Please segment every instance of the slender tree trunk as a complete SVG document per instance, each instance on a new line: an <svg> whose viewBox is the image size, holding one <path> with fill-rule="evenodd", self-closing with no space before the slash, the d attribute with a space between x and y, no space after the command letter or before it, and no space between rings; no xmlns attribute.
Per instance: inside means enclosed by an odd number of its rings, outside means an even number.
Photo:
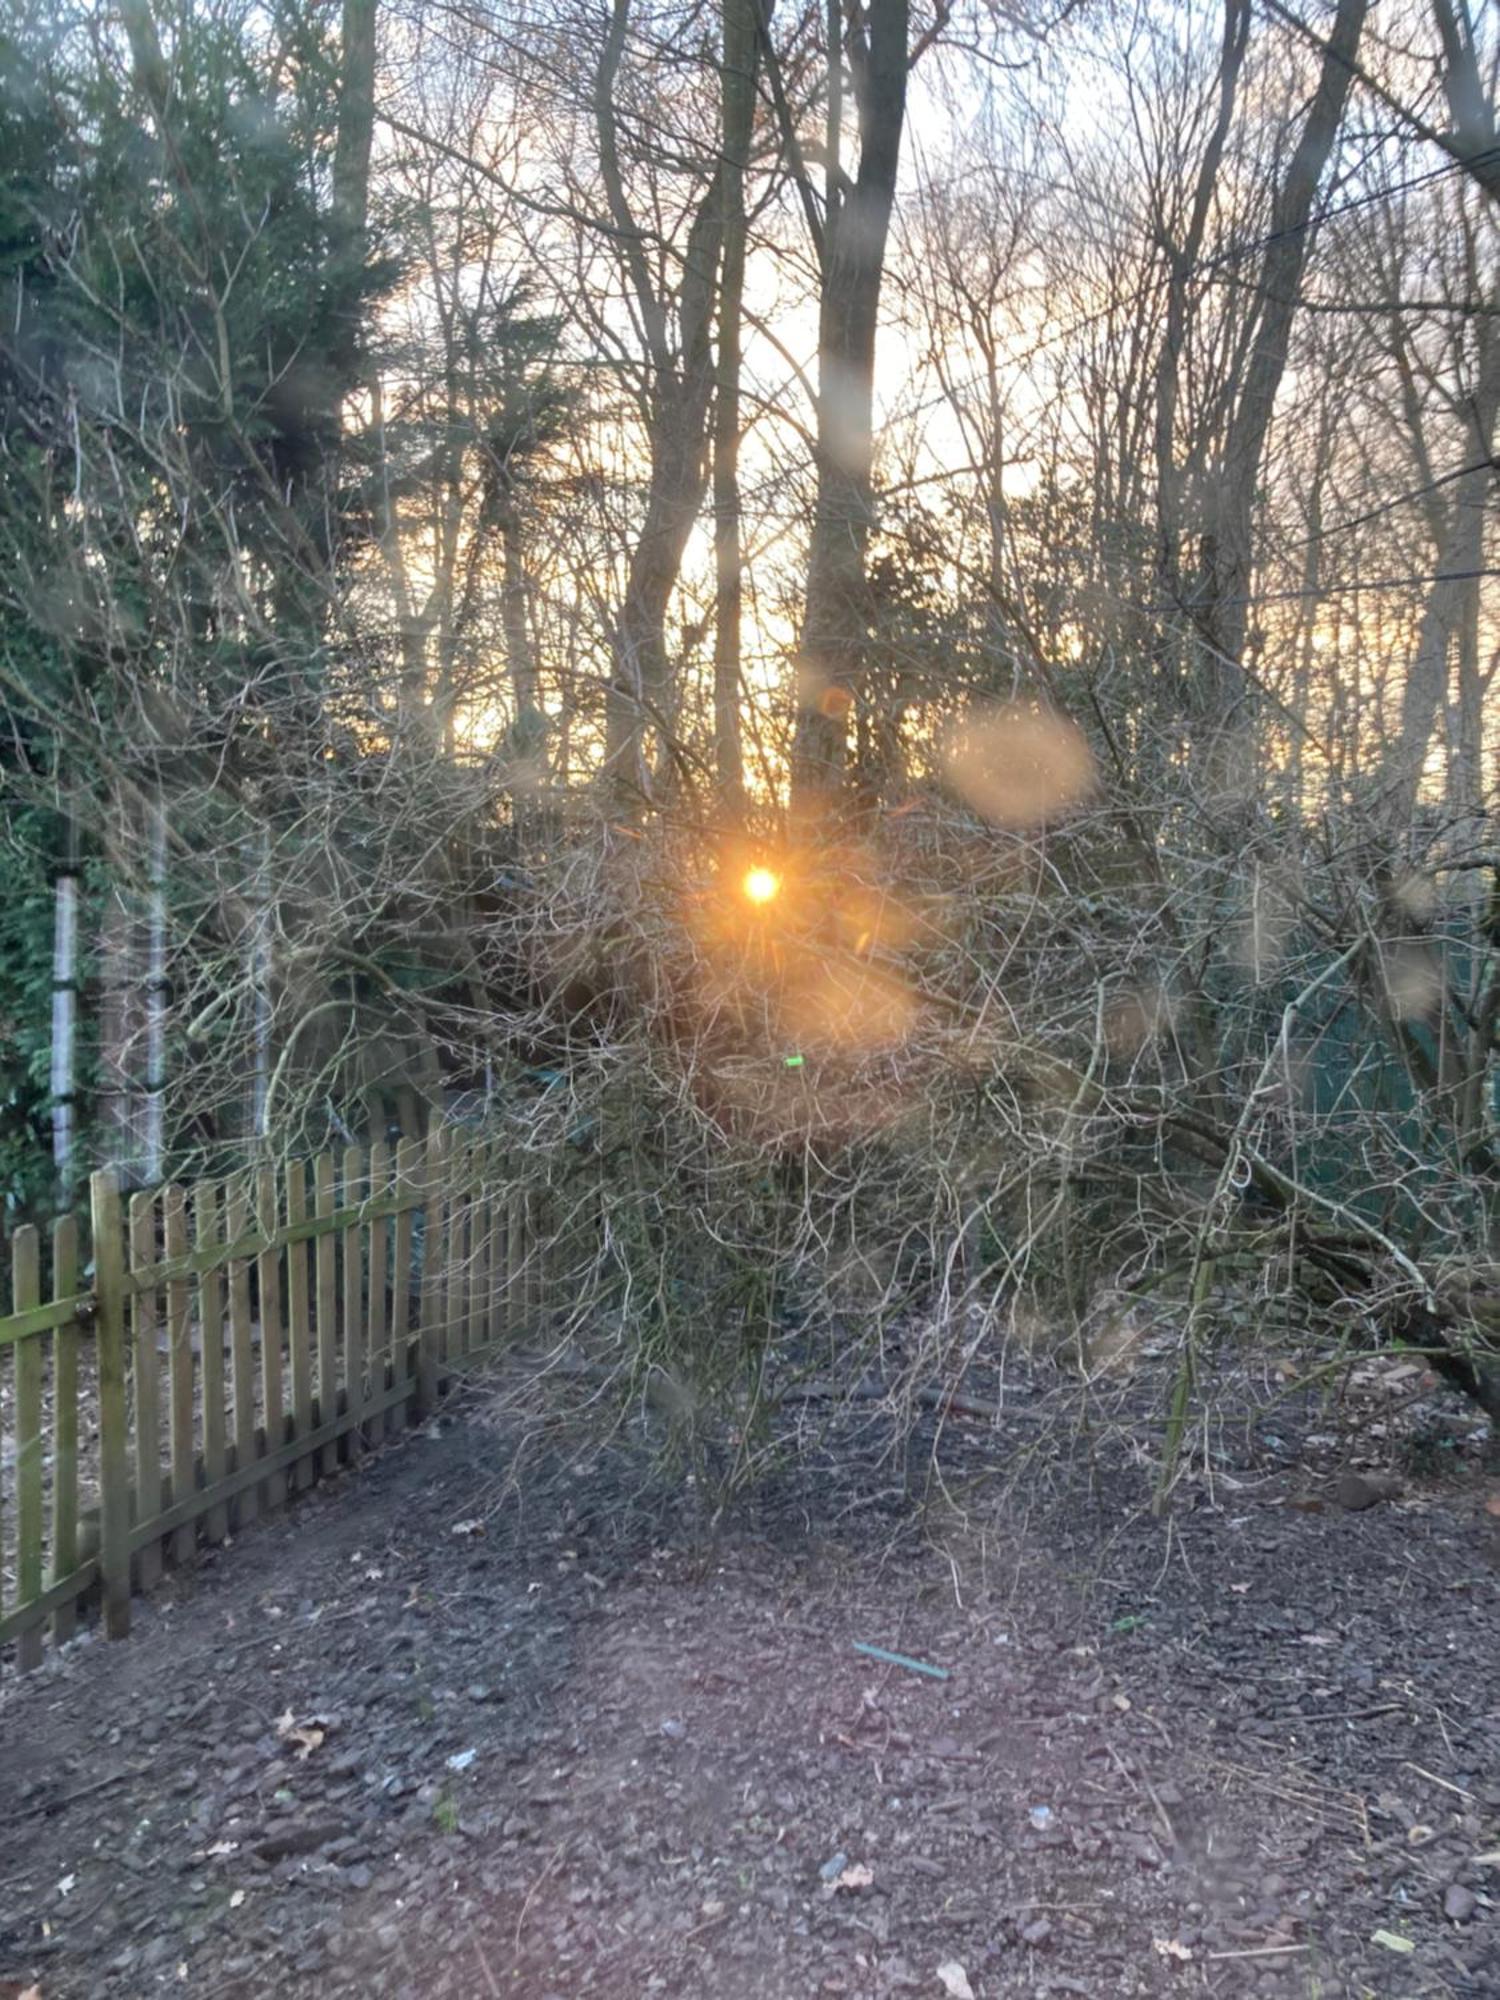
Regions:
<svg viewBox="0 0 1500 2000"><path fill-rule="evenodd" d="M1158 540L1157 557L1158 580L1165 602L1176 605L1181 601L1182 479L1178 461L1178 414L1183 356L1189 331L1191 283L1201 252L1233 115L1248 41L1252 12L1246 0L1225 0L1223 34L1218 73L1218 98L1215 121L1197 171L1186 232L1180 243L1168 237L1164 221L1157 221L1157 241L1168 267L1165 328L1156 363L1154 425Z"/></svg>
<svg viewBox="0 0 1500 2000"><path fill-rule="evenodd" d="M1469 591L1477 589L1477 579L1467 574L1482 566L1486 512L1495 473L1483 460L1493 453L1500 406L1500 339L1491 323L1487 323L1469 414L1467 463L1479 466L1456 483L1444 537L1436 550L1435 579L1429 587L1414 654L1403 685L1400 734L1387 766L1389 823L1398 837L1410 826L1436 724L1448 696L1450 650L1463 628Z"/></svg>
<svg viewBox="0 0 1500 2000"><path fill-rule="evenodd" d="M529 746L530 735L540 722L538 671L530 627L529 594L522 523L514 495L507 495L499 527L502 559L501 596L502 622L520 741Z"/></svg>
<svg viewBox="0 0 1500 2000"><path fill-rule="evenodd" d="M1243 703L1243 658L1248 634L1255 512L1272 414L1285 369L1312 233L1312 206L1341 124L1370 0L1340 0L1313 102L1273 208L1272 223L1256 286L1257 323L1227 440L1216 497L1203 609L1197 621L1204 638L1199 679L1201 698L1216 733L1229 709Z"/></svg>
<svg viewBox="0 0 1500 2000"><path fill-rule="evenodd" d="M666 616L691 531L699 518L705 493L704 440L708 398L673 396L652 429L649 447L651 465L645 517L630 560L625 594L613 640L613 677L607 704L605 777L627 801L636 802L650 793L645 743L648 730L662 728L670 697L670 664L666 638Z"/></svg>
<svg viewBox="0 0 1500 2000"><path fill-rule="evenodd" d="M61 1206L70 1206L76 1175L76 1052L78 993L78 925L79 879L74 852L74 836L71 826L67 837L67 858L54 884L54 933L50 1071L53 1159Z"/></svg>
<svg viewBox="0 0 1500 2000"><path fill-rule="evenodd" d="M759 0L723 0L722 122L724 167L723 178L722 273L719 292L717 377L713 442L713 489L716 579L714 666L715 755L721 810L732 825L743 819L744 783L740 709L741 697L743 586L742 522L739 485L741 332L746 245L745 179L753 130L759 40L755 11Z"/></svg>
<svg viewBox="0 0 1500 2000"><path fill-rule="evenodd" d="M649 794L644 735L671 707L665 627L666 615L690 534L701 511L707 480L709 416L715 376L712 334L723 228L723 158L709 181L688 232L675 315L677 337L674 345L668 302L656 289L644 248L644 234L629 205L619 154L614 88L624 52L631 0L615 0L595 76L593 103L601 172L615 236L646 337L650 372L647 450L649 465L644 521L630 558L625 593L613 640L612 677L606 703L605 781L627 808Z"/></svg>
<svg viewBox="0 0 1500 2000"><path fill-rule="evenodd" d="M348 254L363 262L368 213L369 178L373 136L377 27L377 0L344 0L342 15L342 69L333 172L334 205L340 221L349 234Z"/></svg>
<svg viewBox="0 0 1500 2000"><path fill-rule="evenodd" d="M99 1048L99 1091L102 1164L116 1168L125 1178L134 1178L138 1157L138 1098L133 1075L139 1016L140 985L136 974L138 925L130 889L130 817L125 803L115 800L105 843L106 888L101 901L98 955L100 987Z"/></svg>
<svg viewBox="0 0 1500 2000"><path fill-rule="evenodd" d="M167 960L166 819L161 799L153 798L147 810L147 880L145 926L145 988L144 993L145 1069L141 1127L141 1174L150 1186L163 1179L167 1032L169 989Z"/></svg>
<svg viewBox="0 0 1500 2000"><path fill-rule="evenodd" d="M909 0L870 0L861 33L849 51L859 115L860 143L858 173L829 212L824 227L820 302L817 490L798 669L797 712L791 775L793 808L799 817L817 819L830 810L843 781L847 742L847 717L862 671L870 617L866 557L873 520L873 388L878 313L904 121L909 55Z"/></svg>
<svg viewBox="0 0 1500 2000"><path fill-rule="evenodd" d="M269 828L262 827L254 834L250 888L251 914L248 934L246 971L251 995L252 1050L249 1125L253 1145L260 1150L268 1139L268 1095L271 1066L273 1013L271 990L272 962L272 904L270 870L271 844Z"/></svg>

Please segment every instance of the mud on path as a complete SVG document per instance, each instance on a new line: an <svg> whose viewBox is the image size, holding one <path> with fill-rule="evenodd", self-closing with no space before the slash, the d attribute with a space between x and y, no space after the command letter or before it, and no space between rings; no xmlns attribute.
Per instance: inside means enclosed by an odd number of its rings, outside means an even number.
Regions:
<svg viewBox="0 0 1500 2000"><path fill-rule="evenodd" d="M1006 1447L995 1431L950 1424L925 1508L894 1488L878 1435L802 1462L711 1535L689 1489L660 1487L623 1448L577 1463L534 1458L508 1483L509 1442L475 1412L416 1435L164 1587L123 1646L87 1640L39 1676L0 1690L0 1990L70 1996L573 1996L802 2000L802 1996L1259 1994L1495 1997L1500 1991L1500 1630L1494 1539L1477 1477L1358 1513L1296 1511L1300 1470L1267 1463L1252 1437L1186 1496L1169 1531L1139 1516L1140 1475L1053 1452L1028 1517L981 1477ZM858 1654L858 1640L944 1668L946 1681Z"/></svg>

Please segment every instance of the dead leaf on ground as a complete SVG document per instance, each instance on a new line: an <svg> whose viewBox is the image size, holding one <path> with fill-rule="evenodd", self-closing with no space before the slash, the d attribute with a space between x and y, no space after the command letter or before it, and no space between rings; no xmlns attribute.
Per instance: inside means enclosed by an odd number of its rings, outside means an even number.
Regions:
<svg viewBox="0 0 1500 2000"><path fill-rule="evenodd" d="M310 1718L306 1723L297 1724L292 1710L288 1709L276 1721L276 1730L279 1739L296 1754L300 1761L305 1761L326 1740L327 1728L324 1718Z"/></svg>
<svg viewBox="0 0 1500 2000"><path fill-rule="evenodd" d="M957 1961L945 1961L936 1968L937 1976L951 2000L976 2000L964 1967Z"/></svg>
<svg viewBox="0 0 1500 2000"><path fill-rule="evenodd" d="M1500 1494L1496 1494L1489 1497L1485 1503L1485 1510L1487 1514L1496 1517L1500 1517Z"/></svg>
<svg viewBox="0 0 1500 2000"><path fill-rule="evenodd" d="M1153 1948L1162 1958L1185 1963L1192 1961L1194 1955L1192 1950L1177 1939L1152 1938Z"/></svg>
<svg viewBox="0 0 1500 2000"><path fill-rule="evenodd" d="M871 1886L874 1880L873 1871L864 1863L854 1863L845 1867L835 1881L833 1887L836 1892L840 1890L854 1891Z"/></svg>

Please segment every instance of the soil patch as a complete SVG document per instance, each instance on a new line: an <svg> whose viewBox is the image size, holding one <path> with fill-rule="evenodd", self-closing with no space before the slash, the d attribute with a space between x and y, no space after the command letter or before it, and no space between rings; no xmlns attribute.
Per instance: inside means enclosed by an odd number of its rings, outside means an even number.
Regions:
<svg viewBox="0 0 1500 2000"><path fill-rule="evenodd" d="M1490 1997L1500 1992L1500 1530L1477 1469L1352 1512L1324 1501L1312 1413L1207 1449L1168 1525L1149 1521L1127 1435L1092 1450L1024 1423L1029 1509L998 1476L1018 1441L1005 1427L934 1412L913 1453L917 1492L895 1477L881 1413L853 1410L714 1530L689 1484L659 1480L627 1444L515 1461L516 1441L474 1408L408 1439L169 1581L119 1647L88 1638L0 1699L0 1977L59 1996L256 1995L796 1997L1236 1994ZM855 1650L862 1643L939 1668L943 1679Z"/></svg>

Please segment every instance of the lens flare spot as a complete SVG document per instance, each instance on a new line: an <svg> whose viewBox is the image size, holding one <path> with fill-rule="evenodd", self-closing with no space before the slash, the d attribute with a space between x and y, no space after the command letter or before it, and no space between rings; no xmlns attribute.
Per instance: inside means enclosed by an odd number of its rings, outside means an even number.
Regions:
<svg viewBox="0 0 1500 2000"><path fill-rule="evenodd" d="M1054 712L1014 702L972 717L950 734L943 748L948 780L968 805L994 823L1017 832L1050 824L1087 800L1095 786L1095 764L1085 736L1072 722Z"/></svg>
<svg viewBox="0 0 1500 2000"><path fill-rule="evenodd" d="M781 888L781 878L769 868L757 866L750 869L743 879L743 890L746 897L753 905L762 906L774 900Z"/></svg>

